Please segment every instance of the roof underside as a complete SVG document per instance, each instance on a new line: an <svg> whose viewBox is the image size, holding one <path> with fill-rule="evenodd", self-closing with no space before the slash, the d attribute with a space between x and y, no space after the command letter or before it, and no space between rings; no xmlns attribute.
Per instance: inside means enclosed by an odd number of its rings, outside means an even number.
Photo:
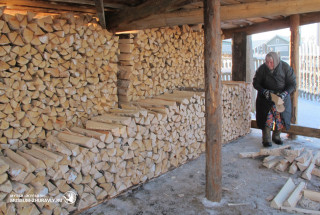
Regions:
<svg viewBox="0 0 320 215"><path fill-rule="evenodd" d="M106 19L105 19L107 27L115 31L137 30L146 28L170 26L187 24L192 25L203 24L203 0L42 0L0 0L0 6L6 6L8 12L12 11L19 12L28 11L40 13L56 13L67 12L91 14L96 14L99 9L98 2L103 1L103 7ZM320 22L320 0L221 0L221 28L228 31L235 29L241 29L264 24L268 25L279 22L288 22L287 17L294 14L301 14L304 18L301 24Z"/></svg>

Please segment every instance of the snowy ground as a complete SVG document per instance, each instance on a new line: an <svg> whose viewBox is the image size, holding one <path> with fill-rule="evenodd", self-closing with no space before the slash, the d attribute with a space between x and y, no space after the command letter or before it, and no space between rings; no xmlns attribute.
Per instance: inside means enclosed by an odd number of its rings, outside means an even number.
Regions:
<svg viewBox="0 0 320 215"><path fill-rule="evenodd" d="M320 102L310 101L305 99L299 98L298 101L298 124L302 126L316 128L320 129Z"/></svg>

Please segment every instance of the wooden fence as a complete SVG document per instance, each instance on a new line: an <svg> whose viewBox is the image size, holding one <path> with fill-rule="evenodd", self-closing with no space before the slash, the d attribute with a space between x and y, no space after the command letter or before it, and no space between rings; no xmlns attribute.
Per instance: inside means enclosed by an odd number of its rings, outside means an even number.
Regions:
<svg viewBox="0 0 320 215"><path fill-rule="evenodd" d="M309 100L320 101L320 49L318 45L313 44L309 43L306 43L301 45L299 49L300 53L300 60L299 83L299 96L303 98L305 98Z"/></svg>
<svg viewBox="0 0 320 215"><path fill-rule="evenodd" d="M224 81L231 81L232 76L231 78L232 62L232 56L230 55L225 55L227 56L222 56L221 63L221 80Z"/></svg>

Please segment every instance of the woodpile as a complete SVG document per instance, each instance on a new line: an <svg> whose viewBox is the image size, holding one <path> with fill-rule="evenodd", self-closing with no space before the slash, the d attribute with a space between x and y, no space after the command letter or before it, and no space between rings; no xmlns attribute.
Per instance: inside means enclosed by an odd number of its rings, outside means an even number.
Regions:
<svg viewBox="0 0 320 215"><path fill-rule="evenodd" d="M196 158L205 151L205 137L204 92L180 91L174 91L149 99L144 99L129 103L122 103L122 109L110 109L108 113L91 117L85 124L85 128L75 126L60 132L55 132L46 139L44 148L37 144L28 144L16 150L5 149L0 157L0 181L1 199L5 204L0 209L5 214L25 213L34 214L68 213L74 211L80 211L113 197L131 187L145 182L185 163L189 160ZM55 202L21 203L22 199L31 194L41 199L49 198L57 200ZM68 190L77 193L77 201L73 204L67 204L63 201L59 202Z"/></svg>
<svg viewBox="0 0 320 215"><path fill-rule="evenodd" d="M222 84L222 132L222 142L225 143L229 142L239 137L247 134L250 132L251 124L251 114L250 116L251 108L251 97L252 99L251 92L252 86L250 83L230 81L223 81Z"/></svg>
<svg viewBox="0 0 320 215"><path fill-rule="evenodd" d="M69 130L62 131L48 137L44 148L35 144L30 144L17 150L5 149L3 155L0 156L0 189L2 193L1 200L7 204L2 211L6 214L25 213L24 204L11 202L14 199L25 199L27 194L40 195L44 198L61 199L67 191L73 191L78 194L75 204L67 204L63 202L45 203L28 203L29 214L36 214L67 213L75 210L79 211L112 197L134 185L142 183L184 163L188 160L198 157L205 149L204 120L204 101L203 93L177 91L171 94L159 96L152 101L148 100L140 100L133 105L129 104L121 109L110 109L109 113L93 117L85 123L85 128L73 127ZM20 194L20 198L15 195Z"/></svg>
<svg viewBox="0 0 320 215"><path fill-rule="evenodd" d="M303 179L310 180L313 175L320 177L320 150L313 150L301 148L291 148L290 144L281 147L273 149L269 149L265 148L262 149L258 152L250 152L240 153L240 158L247 158L249 157L254 158L260 156L266 156L263 160L263 166L274 169L281 172L287 171L291 174L295 174L297 171L301 171L301 176Z"/></svg>
<svg viewBox="0 0 320 215"><path fill-rule="evenodd" d="M203 88L203 48L203 32L194 32L188 26L139 31L139 33L120 39L99 26L95 18L90 16L66 14L36 18L34 13L7 15L0 9L0 155L0 214L67 214L73 211L79 211L119 194L130 187L144 182L199 156L205 149L205 108L203 92L178 91L173 89L180 87ZM249 132L250 128L250 98L247 84L231 82L223 86L223 142L225 143ZM77 201L71 205L62 201L67 191L77 192ZM116 109L118 105L118 93L121 109ZM36 197L39 201L31 202ZM52 201L46 202L49 197Z"/></svg>
<svg viewBox="0 0 320 215"><path fill-rule="evenodd" d="M303 181L302 181L296 185L292 179L288 177L288 179L277 195L275 196L271 202L271 207L278 209L301 214L320 214L318 208L316 210L308 208L305 208L301 207L303 204L299 204L299 201L304 201L301 199L307 199L310 206L313 201L317 206L320 202L320 192L315 191L307 189L307 184ZM296 207L299 206L300 205L300 207Z"/></svg>
<svg viewBox="0 0 320 215"><path fill-rule="evenodd" d="M102 113L117 105L117 85L118 37L101 28L97 23L96 19L86 15L76 16L69 14L65 14L40 18L34 18L35 14L29 12L25 15L18 14L14 16L1 12L0 19L0 121L0 144L4 145L8 144L10 149L16 149L27 143L43 142L54 130L58 130L75 125L81 126L91 117Z"/></svg>
<svg viewBox="0 0 320 215"><path fill-rule="evenodd" d="M158 28L142 30L135 34L127 35L127 39L120 39L119 43L120 55L119 57L120 69L118 86L119 90L119 100L125 102L138 100L161 94L169 90L175 89L179 87L183 87L204 88L203 39L203 31L197 32L186 26L180 28L179 26L168 28Z"/></svg>

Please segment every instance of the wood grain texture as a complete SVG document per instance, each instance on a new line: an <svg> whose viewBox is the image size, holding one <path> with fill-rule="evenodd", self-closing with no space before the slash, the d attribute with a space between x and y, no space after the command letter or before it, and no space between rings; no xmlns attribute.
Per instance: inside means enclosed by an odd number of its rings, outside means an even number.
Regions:
<svg viewBox="0 0 320 215"><path fill-rule="evenodd" d="M206 131L206 197L208 200L220 202L222 195L222 189L221 182L222 178L221 159L221 121L222 117L221 98L221 82L220 78L221 50L220 5L220 0L204 0L204 16L205 24L204 22L205 46L204 50L205 70L205 99Z"/></svg>

